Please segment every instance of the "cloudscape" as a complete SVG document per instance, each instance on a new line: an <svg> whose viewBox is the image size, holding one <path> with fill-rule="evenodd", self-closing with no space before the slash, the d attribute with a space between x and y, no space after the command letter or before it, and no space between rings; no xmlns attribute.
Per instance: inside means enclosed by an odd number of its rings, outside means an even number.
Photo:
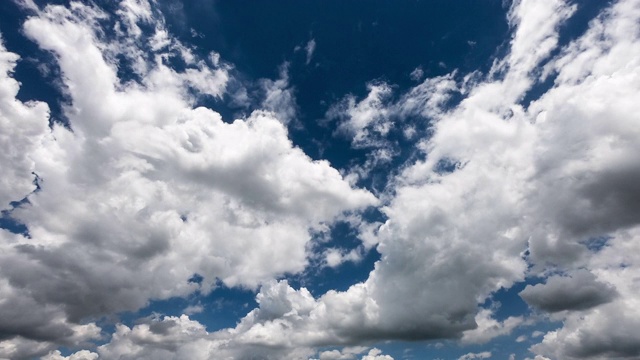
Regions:
<svg viewBox="0 0 640 360"><path fill-rule="evenodd" d="M68 1L6 0L0 8L0 359L301 359L305 360L496 359L640 359L640 0L279 1L171 0Z"/></svg>

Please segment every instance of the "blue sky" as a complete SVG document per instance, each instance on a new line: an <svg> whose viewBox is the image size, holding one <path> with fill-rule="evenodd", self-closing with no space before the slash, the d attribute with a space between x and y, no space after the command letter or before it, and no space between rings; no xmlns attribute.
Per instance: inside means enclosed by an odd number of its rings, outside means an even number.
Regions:
<svg viewBox="0 0 640 360"><path fill-rule="evenodd" d="M640 164L637 159L640 148L640 0L336 1L225 1L131 0L86 2L14 0L0 3L0 207L0 359L347 359L370 360L429 359L635 359L640 357Z"/></svg>

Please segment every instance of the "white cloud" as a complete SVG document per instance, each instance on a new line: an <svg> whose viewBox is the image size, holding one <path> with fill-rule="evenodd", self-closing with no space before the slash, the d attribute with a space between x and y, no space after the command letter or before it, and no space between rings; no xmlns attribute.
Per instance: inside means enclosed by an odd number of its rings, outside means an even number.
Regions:
<svg viewBox="0 0 640 360"><path fill-rule="evenodd" d="M276 80L265 79L261 79L260 85L264 94L264 99L261 105L263 109L273 112L276 118L284 124L286 125L295 120L297 110L295 100L294 92L292 88L289 84L288 68L289 64L285 62L280 68L280 78Z"/></svg>
<svg viewBox="0 0 640 360"><path fill-rule="evenodd" d="M410 74L410 76L411 80L416 81L420 81L424 75L424 72L422 68L420 67L416 67Z"/></svg>
<svg viewBox="0 0 640 360"><path fill-rule="evenodd" d="M493 312L489 309L483 309L477 314L475 319L477 326L475 329L465 331L460 341L464 344L483 344L488 342L494 338L500 336L510 335L515 328L523 324L524 320L522 317L510 317L501 322L498 321L492 318Z"/></svg>
<svg viewBox="0 0 640 360"><path fill-rule="evenodd" d="M0 210L10 209L10 202L20 200L36 189L34 176L35 166L32 154L43 142L48 130L49 107L43 102L30 102L24 103L16 99L19 88L19 84L11 76L18 60L19 56L6 50L0 37L0 145L3 150L0 154L0 168L2 168L2 175L0 179Z"/></svg>
<svg viewBox="0 0 640 360"><path fill-rule="evenodd" d="M100 336L100 328L86 320L144 307L152 300L186 295L198 290L208 293L220 278L225 285L255 288L263 282L283 274L300 272L306 267L311 232L345 213L376 204L377 200L368 191L353 189L327 161L313 161L291 143L285 127L270 112L256 111L249 118L226 124L217 113L205 108L194 108L189 89L216 97L225 90L226 69L212 68L195 58L184 72L177 72L164 65L157 57L189 54L175 39L169 39L175 46L158 48L155 61L134 69L145 72L141 81L124 83L118 78L112 54L126 49L97 35L96 20L107 21L107 15L89 6L73 3L70 10L61 6L48 6L24 24L24 33L44 49L55 54L71 104L64 110L73 131L56 124L49 130L47 105L40 103L24 104L14 99L19 85L9 77L17 56L0 48L2 132L12 138L0 138L14 153L2 152L3 178L12 185L2 188L2 207L29 194L29 203L13 211L13 216L28 226L31 238L2 231L0 245L0 319L0 333L8 335L0 339L1 356L16 358L40 355L60 345L79 346ZM159 338L140 325L128 330L121 326L103 352L110 355L130 345L129 357L144 346L128 337L151 342ZM140 40L122 45L144 47L145 33L138 33L134 25L146 17L146 2L124 2L120 9L134 15L121 30ZM166 351L167 341L155 352L171 358L171 351L192 351L191 339L180 338L181 345ZM27 339L39 339L35 353L15 355ZM33 171L41 177L41 191L32 194ZM203 327L180 317L177 321L189 330ZM195 272L204 277L201 285L187 282Z"/></svg>
<svg viewBox="0 0 640 360"><path fill-rule="evenodd" d="M465 360L480 359L484 359L491 358L492 354L491 352L482 352L478 353L468 353L460 357L458 360Z"/></svg>
<svg viewBox="0 0 640 360"><path fill-rule="evenodd" d="M391 86L371 83L365 100L348 97L328 114L341 119L340 128L354 137L354 147L379 146L393 125L389 113L411 112L433 120L433 135L417 144L426 158L407 165L392 182L390 201L381 209L389 219L378 229L363 235L369 245L377 243L381 258L367 280L343 292L331 291L317 298L274 277L305 269L311 232L344 213L377 203L369 192L354 189L326 162L314 162L290 143L285 126L273 116L276 108L289 108L286 101L264 102L271 112L256 111L248 119L226 124L213 110L192 107L187 87L217 95L225 90L222 80L199 84L188 72L178 73L157 62L149 64L143 83L122 84L90 27L92 11L78 4L73 13L56 6L25 23L25 32L41 46L57 54L72 101L68 113L74 133L56 125L49 134L43 105L34 116L35 136L15 135L26 147L15 171L17 187L5 196L10 201L30 193L31 170L42 176L42 191L28 196L32 204L13 211L29 228L32 239L2 232L0 268L1 317L0 332L21 335L0 343L9 355L44 333L64 334L38 343L44 355L56 344L80 344L97 336L98 326L80 319L143 307L150 300L190 294L199 286L186 281L195 272L204 276L203 291L211 290L217 277L229 285L262 286L257 297L259 304L236 327L211 333L187 316L152 319L131 327L119 325L110 342L96 349L100 357L147 358L241 358L259 354L266 358L309 358L317 346L359 344L378 340L460 338L462 343L482 343L510 332L524 320L514 316L500 323L478 305L500 288L507 288L531 274L547 274L556 270L571 274L582 267L594 276L589 283L611 284L619 296L580 311L558 315L564 324L531 348L541 358L589 358L636 357L640 354L638 286L634 279L640 276L638 205L639 101L640 1L622 0L590 26L588 33L549 59L558 42L558 27L576 8L560 0L540 2L524 0L514 3L508 17L515 30L508 55L496 62L488 77L470 76L460 85L453 74L423 82L390 105ZM540 76L557 74L554 86L528 107L518 103ZM588 238L611 235L606 246L593 252L583 244ZM2 96L14 101L17 84L4 75ZM571 286L587 282L552 276L541 288L550 289L557 282ZM279 100L289 87L287 81L264 85ZM227 74L223 69L209 70L193 61L193 74ZM457 107L446 109L451 91L467 96ZM16 57L3 50L3 73L9 72ZM458 164L453 172L438 171L442 162ZM363 359L387 358L374 348ZM466 354L467 359L491 357L487 352ZM28 310L32 316L17 318L9 315ZM178 46L172 48L187 58L189 52ZM546 62L546 74L537 71ZM8 122L11 129L22 124Z"/></svg>
<svg viewBox="0 0 640 360"><path fill-rule="evenodd" d="M375 349L371 349L367 355L363 356L361 360L394 360L391 356L387 355L383 355L381 350L374 348Z"/></svg>
<svg viewBox="0 0 640 360"><path fill-rule="evenodd" d="M428 119L435 118L443 114L443 108L454 92L459 91L458 86L453 78L455 74L449 74L443 76L425 79L422 83L412 88L410 91L403 95L399 102L395 105L393 111L401 117L413 116L418 115Z"/></svg>
<svg viewBox="0 0 640 360"><path fill-rule="evenodd" d="M186 307L183 311L184 314L189 316L191 315L200 313L204 311L204 306L201 305L201 304L197 304L195 305L191 305Z"/></svg>
<svg viewBox="0 0 640 360"><path fill-rule="evenodd" d="M99 358L98 354L96 353L85 350L77 351L79 352L74 353L67 357L61 355L60 351L56 350L55 351L41 358L43 360L95 360Z"/></svg>
<svg viewBox="0 0 640 360"><path fill-rule="evenodd" d="M314 39L309 40L309 41L305 47L306 55L306 64L309 65L310 63L316 48L316 44L315 39Z"/></svg>
<svg viewBox="0 0 640 360"><path fill-rule="evenodd" d="M351 95L347 96L340 102L331 107L327 113L327 117L331 119L340 119L341 121L338 127L338 131L353 136L352 145L357 148L380 146L384 143L384 138L390 130L393 125L389 118L389 111L385 105L385 102L392 93L391 87L385 83L381 83L375 84L371 83L366 86L369 92L365 99L357 101L355 96Z"/></svg>
<svg viewBox="0 0 640 360"><path fill-rule="evenodd" d="M573 11L559 2L546 3L549 9L542 9L532 2L517 3L512 20L524 28L525 35L515 35L513 46L519 50L523 41L537 51L511 54L494 69L507 72L503 80L489 80L470 86L468 98L454 110L438 109L439 100L426 108L438 119L434 126L434 136L421 144L428 158L409 167L396 179L395 196L383 210L389 219L377 233L381 258L367 280L343 292L330 291L316 300L304 289L295 291L285 281L264 286L259 296L260 308L253 310L234 328L216 334L232 342L293 349L311 347L323 344L357 343L366 339L430 339L462 336L464 343L483 343L496 336L508 334L523 320L516 316L500 323L491 318L489 309L478 312L478 304L493 292L524 278L527 264L522 255L527 245L529 224L527 201L531 201L531 178L536 172L535 163L531 161L536 153L538 124L532 123L526 110L515 103L533 82L530 73L539 61L546 58L557 38L555 27ZM371 88L369 96L356 106L355 99L345 108L355 114L347 122L354 134L364 134L371 125L384 120L385 108L380 100L379 90ZM451 159L462 163L453 173L441 174L436 170L440 159ZM525 34L531 25L545 30L541 37ZM454 88L445 77L437 82L444 84L442 94ZM534 6L524 10L516 7Z"/></svg>
<svg viewBox="0 0 640 360"><path fill-rule="evenodd" d="M336 349L327 351L320 352L319 356L319 360L342 360L355 359L358 354L362 353L368 349L367 347L357 346L353 347L346 347L341 350Z"/></svg>
<svg viewBox="0 0 640 360"><path fill-rule="evenodd" d="M173 359L177 358L202 359L210 359L212 354L210 347L216 341L210 338L203 325L191 320L184 315L179 317L165 317L161 319L152 319L146 323L136 325L132 328L122 325L118 325L110 343L98 347L97 351L101 358L110 359Z"/></svg>
<svg viewBox="0 0 640 360"><path fill-rule="evenodd" d="M347 251L343 249L331 248L327 249L324 254L326 265L332 268L336 268L343 263L348 261L357 263L362 260L364 249L360 247L358 248Z"/></svg>
<svg viewBox="0 0 640 360"><path fill-rule="evenodd" d="M634 159L637 141L620 141L610 150L622 164L597 160L605 153L586 147L603 141L602 130L608 130L614 139L637 139L631 117L638 82L632 82L637 72L631 64L622 71L616 65L603 69L602 78L587 78L575 85L564 83L561 69L557 85L526 109L518 102L537 79L536 69L541 61L546 61L557 43L557 27L574 11L574 7L560 1L542 3L522 0L513 7L511 21L518 26L512 44L513 51L495 65L493 73L501 76L470 84L465 93L469 95L457 108L430 112L436 117L433 137L419 144L428 157L407 168L396 180L393 199L383 210L389 219L377 234L382 257L367 281L341 293L328 293L319 299L317 309L333 307L331 311L312 310L314 322L326 318L340 341L354 341L360 337L407 338L453 337L466 331L470 343L473 333L479 335L473 341L488 341L491 337L509 333L522 319L512 318L509 323L499 324L477 311L477 305L494 291L525 278L528 260L540 268L549 263L579 266L591 253L580 243L591 236L626 225L632 220L625 214L634 214L632 205L617 194L624 189L631 189L630 196L635 196L634 185L620 179L635 178L615 173L624 165L635 168L623 159ZM347 123L356 135L368 126L388 107L367 99L359 103L352 101L346 109L366 108L371 116L351 117ZM443 174L438 171L438 163L444 160L460 163L455 172ZM594 101L587 104L571 99L590 93ZM614 91L606 85L609 81L624 86ZM590 213L589 203L600 204L596 212ZM610 202L590 201L591 196L599 196ZM292 326L307 329L310 325L303 322ZM606 112L615 107L629 111ZM367 98L378 99L375 90ZM529 245L532 255L528 258L525 252ZM479 336L486 327L486 339ZM601 96L610 102L596 101ZM584 126L585 120L594 126Z"/></svg>

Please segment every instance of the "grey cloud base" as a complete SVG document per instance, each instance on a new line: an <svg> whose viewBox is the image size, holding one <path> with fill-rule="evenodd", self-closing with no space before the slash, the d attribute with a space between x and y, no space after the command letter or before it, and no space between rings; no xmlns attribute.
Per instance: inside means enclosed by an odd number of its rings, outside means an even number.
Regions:
<svg viewBox="0 0 640 360"><path fill-rule="evenodd" d="M544 311L555 312L569 310L585 310L612 301L617 295L615 289L610 285L597 281L595 277L589 272L582 270L575 273L569 276L553 276L548 278L545 284L539 284L534 286L528 285L519 295L529 304Z"/></svg>

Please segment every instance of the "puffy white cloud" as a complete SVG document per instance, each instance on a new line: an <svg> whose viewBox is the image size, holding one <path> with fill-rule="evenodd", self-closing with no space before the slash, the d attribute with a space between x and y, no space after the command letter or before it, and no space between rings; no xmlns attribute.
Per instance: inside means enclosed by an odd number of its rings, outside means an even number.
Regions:
<svg viewBox="0 0 640 360"><path fill-rule="evenodd" d="M640 54L640 1L619 1L593 21L585 35L565 49L548 67L557 72L556 86L531 107L533 111L539 111L538 121L543 125L541 156L536 159L543 185L537 193L541 205L536 215L543 222L531 241L532 254L539 259L564 264L567 258L578 262L574 265L586 268L595 276L596 284L612 284L619 296L608 303L581 312L562 315L563 327L545 335L542 343L531 348L538 354L554 358L633 358L640 355L638 332L640 315L636 298L640 290L633 279L638 276L637 244L639 238L637 210L639 167L633 159L638 150L637 120L631 115L640 110L635 98L639 91L640 67L636 60ZM575 244L604 236L608 240L591 252ZM592 285L603 291L603 286Z"/></svg>
<svg viewBox="0 0 640 360"><path fill-rule="evenodd" d="M333 349L335 350L324 351L320 352L319 356L319 360L342 360L355 359L358 354L362 353L367 350L368 347L356 346L354 347L346 347L341 350Z"/></svg>
<svg viewBox="0 0 640 360"><path fill-rule="evenodd" d="M494 338L500 336L508 335L517 327L523 324L524 320L521 316L515 317L510 317L501 322L498 321L493 318L493 312L489 309L484 309L477 313L475 320L477 325L475 329L465 331L460 341L463 344L482 344L488 342Z"/></svg>
<svg viewBox="0 0 640 360"><path fill-rule="evenodd" d="M3 150L0 154L0 168L2 168L2 175L0 179L0 210L9 209L11 201L19 201L36 189L34 178L35 165L31 154L40 146L48 131L49 106L41 102L30 102L24 103L16 99L19 88L19 84L11 76L18 60L19 56L6 50L0 37L0 145Z"/></svg>
<svg viewBox="0 0 640 360"><path fill-rule="evenodd" d="M427 112L436 118L433 136L420 145L427 155L426 159L406 168L395 181L394 196L383 210L389 219L376 233L381 258L367 280L343 292L330 291L315 300L303 289L296 291L283 282L270 285L261 291L261 307L253 311L234 329L220 332L236 341L280 348L311 347L326 344L354 344L364 340L453 338L462 336L463 342L485 342L496 336L509 334L523 319L516 316L500 323L493 319L489 310L478 311L478 307L492 292L524 279L527 269L526 245L539 241L529 235L546 219L537 211L544 200L533 195L548 188L538 166L539 146L549 138L540 136L549 130L547 122L535 121L544 98L527 109L516 103L535 80L533 72L538 63L548 57L558 37L556 28L574 9L561 1L545 3L548 8L541 8L539 3L525 1L514 5L512 22L519 25L512 43L514 52L495 64L494 73L505 72L503 76L465 85L468 96L457 108ZM444 160L460 163L452 173L442 173L437 166ZM267 298L274 298L278 311L274 312L271 305L262 308ZM576 238L563 240L568 247L581 246ZM522 41L536 51L530 53L521 51ZM544 263L550 260L535 253L532 260ZM527 34L531 27L542 29L542 34ZM443 85L442 98L453 86ZM364 127L369 126L371 117L364 117ZM380 113L374 105L372 115ZM447 78L437 83L448 84ZM445 104L438 99L434 104Z"/></svg>
<svg viewBox="0 0 640 360"><path fill-rule="evenodd" d="M458 360L463 360L482 359L491 358L493 353L489 352L481 352L479 353L468 353L460 357Z"/></svg>
<svg viewBox="0 0 640 360"><path fill-rule="evenodd" d="M55 351L41 358L43 360L95 360L99 358L99 354L85 350L77 351L79 352L74 353L67 357L61 355L60 351L56 350Z"/></svg>
<svg viewBox="0 0 640 360"><path fill-rule="evenodd" d="M375 349L371 349L367 355L363 356L361 360L394 360L391 356L387 355L383 355L381 350L374 348Z"/></svg>
<svg viewBox="0 0 640 360"><path fill-rule="evenodd" d="M616 232L637 224L637 161L638 128L633 114L637 114L638 75L637 52L638 1L621 1L591 25L587 34L566 47L556 59L548 59L558 42L558 27L576 8L563 1L543 2L523 1L515 3L509 17L516 29L508 56L497 62L487 80L470 79L460 86L449 85L446 78L434 82L414 101L414 109L428 109L423 116L434 118L433 136L419 143L427 158L408 167L396 180L393 199L383 209L389 220L377 231L381 259L367 281L343 293L327 294L318 301L355 307L350 316L365 325L350 331L351 337L410 338L452 337L461 333L472 334L484 324L499 330L482 341L509 331L518 324L499 326L477 318L477 305L494 291L525 278L528 263L533 264L533 274L549 265L565 267L570 271L586 266L600 282L611 284L625 298L594 308L584 319L632 301L620 288L633 282L630 276L616 282L589 263L608 253L607 248L626 244ZM606 355L633 356L634 335L614 336L603 320L581 335L593 333L594 347ZM545 60L557 74L556 85L526 108L519 102L540 76L538 67ZM569 334L588 327L578 317L565 319L566 338L545 343L570 348L569 336L585 349L586 338ZM608 235L619 238L595 256L588 246L591 238ZM458 88L468 96L454 109L445 109L447 93ZM636 334L635 311L631 310L625 334ZM623 274L618 263L604 261L610 274ZM385 115L386 106L369 106L375 116ZM453 172L440 172L442 162L457 164ZM366 129L375 117L367 116L357 129ZM430 107L428 94L442 96ZM338 326L349 326L349 319L343 319ZM350 110L368 102L352 103ZM578 279L575 288L585 284ZM631 261L624 261L627 270Z"/></svg>
<svg viewBox="0 0 640 360"><path fill-rule="evenodd" d="M343 250L345 249L330 248L326 250L324 255L327 266L334 268L338 266L347 261L356 262L356 263L362 260L364 249L361 247L347 251Z"/></svg>
<svg viewBox="0 0 640 360"><path fill-rule="evenodd" d="M22 336L3 341L5 347L25 338L34 339L58 325L67 337L47 338L42 353L54 342L76 344L96 337L96 326L80 320L144 306L148 300L189 294L199 287L208 292L218 278L229 285L262 286L257 298L259 305L234 327L211 333L186 316L152 319L131 328L120 324L110 342L97 349L102 357L196 358L246 358L259 354L265 358L304 358L315 354L314 347L359 344L376 340L458 338L464 343L482 343L509 333L524 321L517 316L498 323L490 311L478 308L492 293L530 275L559 270L569 274L523 292L533 305L548 292L579 294L566 310L584 302L585 285L616 290L618 297L601 297L580 312L564 312L553 318L564 323L531 349L541 358L639 357L638 248L638 148L639 39L640 1L621 0L590 25L588 32L549 60L558 41L558 26L576 10L567 1L515 1L508 16L515 30L508 54L496 62L487 78L472 74L457 84L454 74L425 81L389 105L390 86L372 83L364 100L348 97L327 115L341 118L340 129L354 136L354 147L382 146L391 127L390 114L416 114L433 120L432 135L417 144L426 158L407 165L391 183L389 201L382 209L388 220L379 228L362 235L366 245L377 244L381 257L367 280L342 292L330 291L316 299L305 288L295 290L285 281L268 281L287 272L300 272L306 265L310 232L346 212L377 203L369 192L354 189L327 162L313 162L288 141L286 128L269 112L256 111L247 119L226 123L211 109L193 109L188 89L210 88L209 95L224 91L223 81L197 85L188 72L178 73L158 62L150 64L141 83L120 84L106 47L90 30L91 18L105 16L77 3L73 11L54 6L25 23L25 33L58 57L72 101L67 112L74 132L58 126L35 129L42 139L28 146L26 168L42 177L41 191L28 196L31 203L13 211L17 218L29 226L32 239L3 233L0 260L0 290L7 300L0 307L5 332ZM556 76L554 87L528 106L519 103L541 76ZM32 318L9 317L21 306L39 309ZM610 236L603 249L589 249L590 238ZM457 107L447 109L451 91L467 96ZM224 75L224 69L206 70L194 60L192 72ZM202 285L186 282L196 272L204 276ZM491 353L468 353L468 358L487 358ZM386 358L374 349L364 358ZM17 176L25 183L32 178L21 170ZM33 188L25 185L14 193L29 193ZM452 165L453 171L442 171L442 163ZM35 118L47 120L44 109Z"/></svg>
<svg viewBox="0 0 640 360"><path fill-rule="evenodd" d="M48 107L41 103L22 103L14 99L19 85L9 76L18 56L0 48L0 79L2 141L9 150L2 153L3 180L12 186L2 187L2 207L29 194L29 201L11 214L29 228L30 238L2 231L0 245L0 319L0 344L9 357L34 356L59 345L79 346L100 335L100 330L92 321L106 315L142 308L151 300L211 291L219 279L228 286L256 287L263 282L283 274L300 272L306 267L311 233L345 213L373 205L378 201L369 191L353 189L327 161L314 161L290 143L286 127L269 112L255 111L249 118L227 123L213 110L193 107L192 91L217 96L225 90L226 69L207 67L206 63L194 58L183 73L166 66L162 59L171 56L189 56L174 38L167 39L176 46L149 48L146 35L136 30L138 21L152 22L146 1L124 1L116 21L126 21L112 43L96 27L97 21L114 21L99 9L73 2L70 7L50 6L26 20L23 31L43 49L53 53L62 71L64 85L71 101L65 111L72 131L58 124L48 127ZM113 54L135 45L156 59L143 67L131 65L142 76L140 81L123 82L118 75ZM138 348L158 339L158 335L140 325L130 329L120 326L110 345L102 350L108 357L129 345L134 358ZM173 346L165 341L153 354L172 358L171 352L199 347L180 337ZM42 341L43 347L32 354L13 356L22 338ZM198 327L187 319L176 320L185 332ZM32 171L41 178L41 191L30 194L34 188ZM120 44L117 37L128 33L136 41ZM194 272L204 277L201 284L187 282ZM158 20L153 27L162 30L162 21Z"/></svg>
<svg viewBox="0 0 640 360"><path fill-rule="evenodd" d="M136 325L132 328L119 324L109 343L98 347L97 351L101 358L110 359L209 359L213 355L211 347L216 341L209 338L208 334L203 325L195 321L190 320L185 314L179 317L165 317L161 319L149 319L148 322Z"/></svg>

